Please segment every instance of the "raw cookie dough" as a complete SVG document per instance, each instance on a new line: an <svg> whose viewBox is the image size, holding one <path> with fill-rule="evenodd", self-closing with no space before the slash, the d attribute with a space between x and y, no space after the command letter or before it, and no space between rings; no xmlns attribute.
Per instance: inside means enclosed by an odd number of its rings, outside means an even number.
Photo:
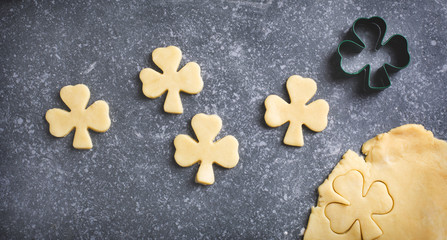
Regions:
<svg viewBox="0 0 447 240"><path fill-rule="evenodd" d="M69 85L62 88L60 92L61 100L70 108L70 112L60 109L55 108L48 110L45 117L50 126L50 133L56 137L64 137L70 133L76 127L73 143L73 147L79 149L91 149L93 145L87 129L91 129L98 132L104 132L108 130L111 124L109 116L109 105L104 101L100 100L95 102L86 109L90 96L90 92L87 86L82 84L80 84L73 86Z"/></svg>
<svg viewBox="0 0 447 240"><path fill-rule="evenodd" d="M225 168L232 168L236 166L239 160L238 147L238 142L236 138L232 136L227 136L215 142L213 142L222 127L222 121L218 115L206 115L201 113L193 116L191 123L193 129L197 137L198 142L189 136L181 134L175 138L174 143L176 150L174 157L176 162L183 167L188 167L198 162L200 165L196 177L196 182L206 185L210 185L215 182L212 164L215 163Z"/></svg>
<svg viewBox="0 0 447 240"><path fill-rule="evenodd" d="M150 98L158 98L167 91L167 94L164 106L164 112L179 114L184 113L180 96L180 91L190 94L197 94L203 89L203 82L200 73L200 66L194 62L188 62L179 72L178 70L182 56L181 50L178 47L172 46L164 48L158 48L153 51L152 56L153 61L164 73L160 73L150 68L146 68L141 71L139 75L143 85L142 88L144 95Z"/></svg>
<svg viewBox="0 0 447 240"><path fill-rule="evenodd" d="M387 133L379 135L365 143L361 150L366 156L365 160L349 149L326 180L318 189L320 194L317 206L312 208L307 228L303 240L376 239L419 239L445 239L447 232L447 142L434 138L432 132L426 130L420 125L409 124L393 129Z"/></svg>
<svg viewBox="0 0 447 240"><path fill-rule="evenodd" d="M291 102L290 104L286 102L277 95L271 95L266 98L265 103L266 111L265 116L265 120L268 126L273 127L278 127L288 122L290 122L288 129L284 138L284 144L295 146L303 146L304 142L303 138L302 129L303 124L313 131L320 132L326 128L327 124L327 118L329 110L329 105L325 100L319 99L307 105L306 104L315 94L317 89L317 85L315 81L309 78L304 78L297 75L292 75L287 81L287 88Z"/></svg>

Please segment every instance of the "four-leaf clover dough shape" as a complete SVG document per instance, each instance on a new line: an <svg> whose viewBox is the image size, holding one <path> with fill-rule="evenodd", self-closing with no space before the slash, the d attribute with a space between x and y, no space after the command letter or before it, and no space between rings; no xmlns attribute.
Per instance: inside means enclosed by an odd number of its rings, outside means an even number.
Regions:
<svg viewBox="0 0 447 240"><path fill-rule="evenodd" d="M177 47L171 46L164 48L158 48L153 51L152 56L153 62L161 69L163 73L160 73L150 68L144 68L140 73L139 77L143 84L142 88L143 94L149 98L157 98L164 94L167 90L167 94L164 106L164 111L170 113L179 114L183 114L183 108L180 96L180 91L190 94L197 94L203 89L203 82L200 73L200 66L194 62L187 63L182 69L178 70L182 56L181 50Z"/></svg>
<svg viewBox="0 0 447 240"><path fill-rule="evenodd" d="M91 149L93 145L87 129L91 129L98 132L104 132L108 130L111 124L111 121L109 117L109 105L104 101L100 100L95 102L86 109L88 103L90 98L90 92L87 86L82 84L79 84L74 86L70 85L63 87L60 92L60 96L64 103L70 108L69 112L62 109L55 108L48 110L45 117L50 126L49 130L52 135L56 137L66 137L74 128L75 131L73 143L73 147L79 149Z"/></svg>
<svg viewBox="0 0 447 240"><path fill-rule="evenodd" d="M183 167L188 167L193 165L198 162L200 165L196 177L196 182L205 185L211 185L215 182L213 167L213 162L225 168L232 168L236 166L239 160L238 147L238 142L236 138L230 135L213 142L222 127L222 121L220 117L216 115L208 115L201 113L196 115L192 119L191 124L196 136L197 136L198 142L189 136L181 134L175 138L174 143L176 149L174 157L177 164Z"/></svg>
<svg viewBox="0 0 447 240"><path fill-rule="evenodd" d="M304 78L297 75L293 75L288 79L286 84L289 96L291 101L290 104L285 101L276 95L271 95L266 98L265 103L266 111L264 119L269 127L278 127L288 122L290 122L288 129L284 138L284 144L295 146L303 146L304 143L302 129L303 124L313 131L320 132L326 128L328 122L327 118L329 110L329 105L324 99L319 99L307 105L305 104L315 95L317 88L317 84L312 78Z"/></svg>
<svg viewBox="0 0 447 240"><path fill-rule="evenodd" d="M383 234L380 228L375 222L372 217L373 215L386 214L392 210L393 204L392 198L388 192L388 189L385 183L378 181L373 182L370 187L365 190L363 175L358 170L352 170L347 173L336 178L333 183L333 188L335 192L345 199L347 203L334 202L327 205L325 211L326 216L330 221L331 229L335 232L341 234L347 232L356 221L359 221L362 239L366 240L375 239Z"/></svg>
<svg viewBox="0 0 447 240"><path fill-rule="evenodd" d="M414 124L409 124L392 129L388 133L380 134L363 144L362 152L366 155L365 159L351 150L347 151L328 177L318 189L319 195L317 206L312 208L304 238L304 240L345 240L378 239L382 240L409 239L444 239L447 234L447 142L435 138L432 132L425 130L423 126ZM389 196L393 201L393 206L390 212L380 215L370 215L376 225L365 226L365 221L356 221L346 232L340 233L357 216L368 209L362 209L355 213L347 207L337 213L327 213L337 204L349 205L353 194L358 194L361 184L364 193L374 198L382 195L382 198L370 201L381 207L382 212L389 208ZM353 179L345 179L340 182L335 180L344 175ZM383 194L385 189L380 182L386 185L389 194ZM363 177L362 181L359 176L351 173L359 172ZM360 184L353 189L353 184ZM339 224L335 229L333 224ZM376 227L380 228L380 235ZM337 223L339 220L347 221ZM334 218L336 214L341 215Z"/></svg>

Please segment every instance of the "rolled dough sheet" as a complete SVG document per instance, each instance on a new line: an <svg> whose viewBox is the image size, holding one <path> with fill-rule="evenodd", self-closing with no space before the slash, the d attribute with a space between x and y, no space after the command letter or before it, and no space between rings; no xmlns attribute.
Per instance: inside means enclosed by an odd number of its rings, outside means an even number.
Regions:
<svg viewBox="0 0 447 240"><path fill-rule="evenodd" d="M410 124L395 128L387 133L381 134L363 144L362 151L366 156L365 160L349 149L329 176L319 188L319 198L317 206L312 208L304 238L304 240L373 239L432 239L437 240L446 239L447 233L447 142L434 138L433 133L424 129L421 125Z"/></svg>

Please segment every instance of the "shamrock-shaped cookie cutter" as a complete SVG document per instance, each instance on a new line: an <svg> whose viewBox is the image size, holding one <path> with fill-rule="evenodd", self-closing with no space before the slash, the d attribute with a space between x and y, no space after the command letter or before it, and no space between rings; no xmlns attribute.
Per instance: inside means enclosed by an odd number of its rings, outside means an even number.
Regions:
<svg viewBox="0 0 447 240"><path fill-rule="evenodd" d="M352 39L345 40L340 43L337 50L340 60L340 68L345 74L353 76L365 71L365 77L367 85L366 87L370 90L382 90L391 86L391 83L389 73L396 72L407 67L410 62L410 55L408 51L408 43L405 37L399 34L392 35L384 44L383 39L386 33L387 24L386 24L385 20L377 16L369 18L358 18L353 24L351 29L352 33ZM356 53L360 53L366 46L357 33L356 28L360 25L369 25L376 26L379 30L379 37L374 48L377 52L382 47L386 46L399 51L394 51L399 62L393 64L389 63L384 63L377 73L382 81L381 85L375 86L371 85L371 67L369 63L356 72L350 72L344 69L342 65L343 58L342 49L349 49Z"/></svg>

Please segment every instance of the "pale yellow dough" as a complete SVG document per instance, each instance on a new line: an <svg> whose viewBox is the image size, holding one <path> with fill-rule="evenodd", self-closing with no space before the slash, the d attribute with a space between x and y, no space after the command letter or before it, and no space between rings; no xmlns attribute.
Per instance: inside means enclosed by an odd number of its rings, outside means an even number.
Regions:
<svg viewBox="0 0 447 240"><path fill-rule="evenodd" d="M441 240L446 239L447 233L447 142L435 138L431 132L426 130L420 125L409 124L393 129L387 133L381 134L363 144L362 151L366 156L365 160L349 149L326 180L318 189L320 194L317 207L313 207L303 240L349 240L353 239L360 240L380 239L399 240Z"/></svg>
<svg viewBox="0 0 447 240"><path fill-rule="evenodd" d="M62 88L60 92L61 98L71 111L69 112L62 109L54 108L47 111L46 118L50 126L50 132L53 136L60 137L64 137L70 133L76 127L73 143L73 147L79 149L91 149L93 145L87 129L91 129L98 132L104 132L108 130L111 124L109 116L109 107L107 103L101 100L95 102L86 109L90 96L90 92L87 86L82 84L79 84L74 86L69 85Z"/></svg>
<svg viewBox="0 0 447 240"><path fill-rule="evenodd" d="M198 142L187 135L180 134L175 138L174 143L176 150L174 157L176 162L183 167L188 167L198 162L200 165L196 177L196 182L206 185L210 185L214 183L214 173L212 165L215 163L225 168L232 168L236 166L239 160L238 147L238 142L236 138L232 136L227 136L215 142L213 142L215 138L222 128L222 120L216 115L206 115L201 113L194 116L191 122L192 127L197 137Z"/></svg>
<svg viewBox="0 0 447 240"><path fill-rule="evenodd" d="M142 88L144 95L150 98L158 98L167 91L167 94L164 106L164 112L179 114L183 113L183 108L180 96L180 91L190 94L197 94L203 89L203 82L200 73L200 66L194 62L187 63L179 72L178 70L182 56L181 50L177 47L171 46L164 48L158 48L153 51L152 56L153 61L164 73L160 73L150 68L146 68L141 71L139 75L143 85Z"/></svg>
<svg viewBox="0 0 447 240"><path fill-rule="evenodd" d="M319 99L307 105L305 104L315 95L317 88L317 84L313 79L300 77L302 76L294 75L287 80L286 85L291 102L290 104L286 102L277 95L271 95L266 98L265 102L266 112L264 117L267 124L271 127L278 127L288 122L290 122L289 126L283 141L285 144L293 146L303 146L304 144L302 129L303 124L313 131L320 132L326 128L327 124L327 118L329 110L329 105L325 100Z"/></svg>

